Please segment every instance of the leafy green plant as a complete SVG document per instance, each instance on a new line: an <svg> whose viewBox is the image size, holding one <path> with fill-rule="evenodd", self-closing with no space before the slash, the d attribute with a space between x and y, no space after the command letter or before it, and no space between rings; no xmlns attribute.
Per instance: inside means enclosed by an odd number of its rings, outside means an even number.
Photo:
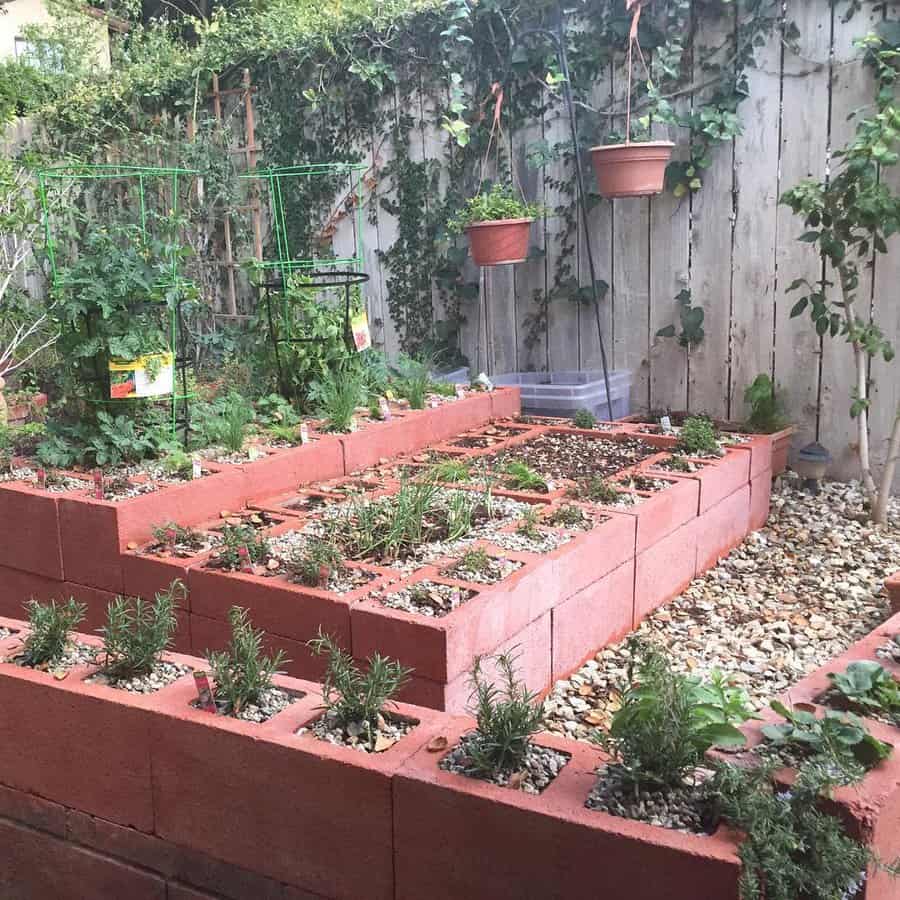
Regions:
<svg viewBox="0 0 900 900"><path fill-rule="evenodd" d="M568 490L568 495L575 499L584 500L596 503L615 505L622 492L603 478L599 476L592 476L581 481Z"/></svg>
<svg viewBox="0 0 900 900"><path fill-rule="evenodd" d="M584 429L593 429L596 423L596 417L587 409L578 409L573 416L573 423L577 428Z"/></svg>
<svg viewBox="0 0 900 900"><path fill-rule="evenodd" d="M878 712L900 721L900 684L894 676L878 663L870 660L859 660L849 663L844 673L828 673L832 686L832 695L851 707L864 712Z"/></svg>
<svg viewBox="0 0 900 900"><path fill-rule="evenodd" d="M702 307L692 305L692 297L690 289L682 289L675 299L679 309L680 333L677 333L675 324L663 327L656 332L656 337L671 338L677 336L679 345L690 351L703 342L705 335L703 325L705 313Z"/></svg>
<svg viewBox="0 0 900 900"><path fill-rule="evenodd" d="M686 776L701 763L706 752L713 746L735 747L745 744L745 737L736 726L752 716L747 696L720 677L709 683L674 672L666 655L658 649L631 641L632 676L636 678L623 693L620 709L615 712L608 732L594 736L616 760L625 779L637 786L646 785L668 787L681 785Z"/></svg>
<svg viewBox="0 0 900 900"><path fill-rule="evenodd" d="M189 454L177 448L173 448L162 457L161 462L162 466L166 473L173 477L190 477L193 470L193 459Z"/></svg>
<svg viewBox="0 0 900 900"><path fill-rule="evenodd" d="M816 756L842 770L853 772L854 766L869 769L888 757L892 751L891 746L877 739L867 731L862 720L853 714L827 710L822 718L817 718L814 713L803 709L790 709L777 700L771 703L771 708L786 719L785 723L765 725L762 730L766 739L776 748L789 748L804 756Z"/></svg>
<svg viewBox="0 0 900 900"><path fill-rule="evenodd" d="M298 425L301 419L291 403L279 394L270 394L256 400L255 407L257 415L262 422L271 428L280 427L294 427Z"/></svg>
<svg viewBox="0 0 900 900"><path fill-rule="evenodd" d="M546 480L536 471L523 462L513 460L506 463L502 469L507 485L513 489L540 492L546 492L548 488Z"/></svg>
<svg viewBox="0 0 900 900"><path fill-rule="evenodd" d="M477 547L467 550L460 558L453 569L465 572L484 573L489 571L491 567L491 557L484 548Z"/></svg>
<svg viewBox="0 0 900 900"><path fill-rule="evenodd" d="M435 360L426 358L417 359L403 354L393 369L393 376L390 382L392 389L401 397L407 399L411 409L424 409L426 395L432 386L431 373Z"/></svg>
<svg viewBox="0 0 900 900"><path fill-rule="evenodd" d="M25 664L34 667L50 665L60 660L65 651L71 630L85 618L86 605L78 603L71 598L65 603L57 604L56 599L44 604L32 599L25 604L29 623L29 632L23 643L22 659Z"/></svg>
<svg viewBox="0 0 900 900"><path fill-rule="evenodd" d="M528 690L525 684L517 678L515 667L517 657L512 653L505 653L492 658L498 670L500 685L487 680L483 668L485 658L480 656L475 658L470 676L472 691L470 705L476 720L476 731L470 735L466 745L472 774L489 777L500 773L518 772L525 763L532 736L540 730L543 722L543 711L536 694Z"/></svg>
<svg viewBox="0 0 900 900"><path fill-rule="evenodd" d="M213 445L226 447L229 451L236 453L242 451L247 432L247 428L254 418L253 406L241 395L233 391L212 405L212 409L202 419L201 430L206 440Z"/></svg>
<svg viewBox="0 0 900 900"><path fill-rule="evenodd" d="M152 534L154 541L161 545L180 545L198 549L204 544L201 535L192 528L181 526L174 522L166 522L152 527Z"/></svg>
<svg viewBox="0 0 900 900"><path fill-rule="evenodd" d="M744 400L750 408L750 413L745 424L748 430L755 433L770 434L780 430L785 427L787 421L784 415L771 378L766 373L760 373L744 391Z"/></svg>
<svg viewBox="0 0 900 900"><path fill-rule="evenodd" d="M589 521L587 514L579 507L572 504L563 504L554 511L548 520L550 524L557 526L572 527L580 526Z"/></svg>
<svg viewBox="0 0 900 900"><path fill-rule="evenodd" d="M222 544L218 549L216 558L220 566L227 570L235 571L241 568L243 564L243 552L246 548L247 560L251 563L260 563L268 559L270 548L268 540L251 525L233 525L225 524L221 530Z"/></svg>
<svg viewBox="0 0 900 900"><path fill-rule="evenodd" d="M536 204L529 204L518 197L512 187L496 182L489 191L483 192L467 200L464 206L455 217L450 220L447 225L449 232L460 234L470 225L476 223L509 219L535 219L543 214L543 208Z"/></svg>
<svg viewBox="0 0 900 900"><path fill-rule="evenodd" d="M103 672L113 679L127 679L150 674L159 661L163 652L170 646L177 624L176 611L180 602L184 602L187 596L186 588L181 581L175 579L166 591L157 593L152 604L141 598L118 597L108 606L107 623L101 630L104 656Z"/></svg>
<svg viewBox="0 0 900 900"><path fill-rule="evenodd" d="M679 440L681 448L690 455L706 455L719 453L719 434L713 422L705 416L691 416L684 421L679 433Z"/></svg>
<svg viewBox="0 0 900 900"><path fill-rule="evenodd" d="M289 558L286 563L288 571L301 583L310 587L321 587L323 580L326 584L331 573L341 571L343 560L339 549L330 537L311 537L303 548Z"/></svg>
<svg viewBox="0 0 900 900"><path fill-rule="evenodd" d="M261 650L265 632L253 629L247 609L234 606L229 611L229 620L232 632L230 644L223 652L207 652L207 657L213 676L217 701L224 702L225 710L235 716L249 704L258 704L263 692L271 688L273 676L280 673L281 667L288 661L280 649L274 656L265 656Z"/></svg>
<svg viewBox="0 0 900 900"><path fill-rule="evenodd" d="M471 469L469 464L460 459L446 459L437 463L429 470L428 477L436 482L451 483L462 483L470 480L472 476Z"/></svg>
<svg viewBox="0 0 900 900"><path fill-rule="evenodd" d="M363 725L367 731L370 742L378 731L378 720L385 712L387 707L408 681L413 670L404 666L399 662L376 653L367 659L365 669L360 668L349 653L342 649L332 636L323 633L320 629L317 637L307 643L315 656L327 655L328 661L326 672L322 684L322 694L326 709L344 729L351 724Z"/></svg>
<svg viewBox="0 0 900 900"><path fill-rule="evenodd" d="M541 519L539 511L534 507L529 507L523 512L522 517L517 525L516 533L524 537L532 539L538 539L541 535L540 529Z"/></svg>
<svg viewBox="0 0 900 900"><path fill-rule="evenodd" d="M351 430L354 416L357 408L363 400L363 383L357 374L346 371L341 373L336 373L327 380L316 382L311 386L309 395L318 415L324 419L323 431L347 433Z"/></svg>

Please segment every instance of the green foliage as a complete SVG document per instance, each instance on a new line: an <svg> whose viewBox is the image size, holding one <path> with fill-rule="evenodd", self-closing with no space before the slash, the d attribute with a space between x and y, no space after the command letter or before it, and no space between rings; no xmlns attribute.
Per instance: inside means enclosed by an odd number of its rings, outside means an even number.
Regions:
<svg viewBox="0 0 900 900"><path fill-rule="evenodd" d="M757 433L770 434L780 430L785 427L786 421L771 378L766 373L760 373L745 390L744 399L751 411L746 423L748 430Z"/></svg>
<svg viewBox="0 0 900 900"><path fill-rule="evenodd" d="M222 545L217 551L217 559L222 568L232 571L240 570L244 563L244 549L247 554L246 560L251 563L262 563L268 558L270 549L268 540L251 525L233 525L225 524L222 529Z"/></svg>
<svg viewBox="0 0 900 900"><path fill-rule="evenodd" d="M162 545L176 544L199 549L202 545L202 538L198 532L190 528L181 526L174 522L168 522L152 527L152 535L155 541Z"/></svg>
<svg viewBox="0 0 900 900"><path fill-rule="evenodd" d="M506 463L502 469L506 484L512 489L539 492L547 492L548 488L547 482L540 474L523 462L513 460Z"/></svg>
<svg viewBox="0 0 900 900"><path fill-rule="evenodd" d="M536 219L544 213L538 204L530 204L518 197L512 186L495 183L490 190L475 196L468 200L462 210L447 223L448 230L452 233L461 234L469 225L477 223L510 219Z"/></svg>
<svg viewBox="0 0 900 900"><path fill-rule="evenodd" d="M195 426L199 433L201 442L208 446L222 446L232 452L238 452L242 450L248 427L254 417L253 407L244 397L235 391L231 391L223 398L219 398L209 404L198 405L194 412Z"/></svg>
<svg viewBox="0 0 900 900"><path fill-rule="evenodd" d="M541 535L540 529L541 519L538 509L534 507L529 507L523 512L522 517L516 527L516 533L524 537L531 539L538 539Z"/></svg>
<svg viewBox="0 0 900 900"><path fill-rule="evenodd" d="M173 477L187 478L191 477L193 470L193 460L191 456L183 450L179 448L172 448L162 457L161 462L163 468L167 474Z"/></svg>
<svg viewBox="0 0 900 900"><path fill-rule="evenodd" d="M274 656L264 656L261 645L266 632L253 629L247 610L234 605L228 612L232 633L230 644L224 651L206 653L213 676L217 702L223 701L227 712L236 716L249 704L257 704L263 692L271 688L273 676L280 673L281 667L288 661L280 649Z"/></svg>
<svg viewBox="0 0 900 900"><path fill-rule="evenodd" d="M576 499L603 504L615 505L622 492L616 487L600 476L592 476L579 482L570 489L569 495Z"/></svg>
<svg viewBox="0 0 900 900"><path fill-rule="evenodd" d="M679 316L681 331L677 334L675 325L664 326L655 333L657 337L669 338L677 336L679 345L687 349L693 349L701 344L705 337L705 331L703 327L705 312L702 307L692 305L692 297L690 289L682 289L675 298L679 308Z"/></svg>
<svg viewBox="0 0 900 900"><path fill-rule="evenodd" d="M410 356L402 355L394 368L394 376L390 380L391 387L397 395L408 400L412 409L424 409L426 395L432 386L431 372L434 365L434 360L427 358L416 359Z"/></svg>
<svg viewBox="0 0 900 900"><path fill-rule="evenodd" d="M580 507L567 503L558 507L549 518L549 523L556 526L573 527L578 527L589 521L587 514Z"/></svg>
<svg viewBox="0 0 900 900"><path fill-rule="evenodd" d="M25 604L29 623L29 632L23 643L22 659L25 664L34 667L50 665L59 661L65 652L71 630L84 619L87 607L71 598L65 603L57 604L56 599L44 604L32 599Z"/></svg>
<svg viewBox="0 0 900 900"><path fill-rule="evenodd" d="M311 387L309 395L318 415L324 419L323 431L345 433L351 431L356 408L365 400L363 382L357 373L345 370L334 374L326 380L314 383Z"/></svg>
<svg viewBox="0 0 900 900"><path fill-rule="evenodd" d="M349 653L342 649L332 637L319 630L318 636L307 643L315 655L328 655L328 664L322 684L322 693L326 709L342 727L352 724L362 724L366 729L371 743L378 731L378 720L397 694L409 680L413 670L377 653L367 659L365 670L360 668Z"/></svg>
<svg viewBox="0 0 900 900"><path fill-rule="evenodd" d="M294 554L287 562L287 568L300 583L310 587L323 587L322 581L327 582L330 574L341 569L343 561L339 548L335 545L330 537L321 538L312 536L306 543L303 549Z"/></svg>
<svg viewBox="0 0 900 900"><path fill-rule="evenodd" d="M467 550L460 558L454 568L455 569L466 572L485 573L489 571L491 566L491 556L481 547Z"/></svg>
<svg viewBox="0 0 900 900"><path fill-rule="evenodd" d="M543 710L536 694L528 690L525 684L517 678L515 668L517 657L510 652L493 657L499 675L500 685L488 681L483 670L484 657L476 657L470 676L472 691L470 703L472 713L476 719L476 731L470 735L467 743L468 767L473 774L486 777L520 771L526 760L532 736L540 730L543 722Z"/></svg>
<svg viewBox="0 0 900 900"><path fill-rule="evenodd" d="M270 394L256 400L255 407L257 416L261 422L271 428L282 427L296 427L302 419L297 413L292 404L279 394Z"/></svg>
<svg viewBox="0 0 900 900"><path fill-rule="evenodd" d="M428 478L436 482L453 483L461 483L469 481L472 477L471 468L467 463L460 459L455 459L449 458L436 463L428 472Z"/></svg>
<svg viewBox="0 0 900 900"><path fill-rule="evenodd" d="M833 783L820 767L807 763L801 768L799 777L790 792L779 791L772 783L770 769L719 766L709 788L717 810L730 825L745 834L739 851L742 863L741 896L744 900L841 900L854 895L861 876L876 860L869 849L848 835L839 819L820 810L820 797L830 792Z"/></svg>
<svg viewBox="0 0 900 900"><path fill-rule="evenodd" d="M725 677L716 673L709 682L676 673L662 650L632 642L632 675L637 678L624 692L620 707L615 713L608 733L595 737L617 760L625 777L636 785L677 786L703 761L704 755L712 746L734 747L745 744L745 736L735 727L753 716L746 693L731 686Z"/></svg>
<svg viewBox="0 0 900 900"><path fill-rule="evenodd" d="M805 756L816 756L842 771L853 773L860 768L869 769L888 757L892 751L891 746L877 739L867 731L862 720L853 714L827 710L822 718L817 718L814 713L801 709L789 709L777 700L770 703L774 710L786 719L785 723L766 725L762 730L765 737L775 748L789 748Z"/></svg>
<svg viewBox="0 0 900 900"><path fill-rule="evenodd" d="M691 416L684 421L679 433L679 442L682 449L690 455L705 455L716 454L720 453L719 442L719 434L713 422L705 416Z"/></svg>
<svg viewBox="0 0 900 900"><path fill-rule="evenodd" d="M118 597L108 606L107 623L100 631L103 638L104 661L103 672L114 680L133 678L149 674L160 660L162 654L170 645L177 626L176 612L179 602L183 603L187 596L186 588L181 581L175 579L166 591L157 594L152 604L141 598Z"/></svg>
<svg viewBox="0 0 900 900"><path fill-rule="evenodd" d="M850 707L865 713L877 712L889 717L896 721L900 721L900 684L895 677L877 662L868 660L859 660L849 663L844 673L828 673L832 686L832 694Z"/></svg>
<svg viewBox="0 0 900 900"><path fill-rule="evenodd" d="M573 416L573 423L577 428L584 429L592 429L596 423L596 417L587 409L578 409Z"/></svg>

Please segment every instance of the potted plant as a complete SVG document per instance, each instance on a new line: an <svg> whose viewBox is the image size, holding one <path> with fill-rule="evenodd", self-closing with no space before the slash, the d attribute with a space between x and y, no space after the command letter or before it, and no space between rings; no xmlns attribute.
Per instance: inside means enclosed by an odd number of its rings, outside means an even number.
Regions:
<svg viewBox="0 0 900 900"><path fill-rule="evenodd" d="M609 144L593 147L590 152L593 166L601 195L607 198L616 198L650 196L663 191L665 171L670 159L674 144L669 141L649 141L649 118L641 123L648 139L632 141L631 114L631 81L633 48L637 45L639 58L644 61L638 42L638 24L643 0L626 0L626 9L633 9L627 56L626 127L624 141L611 134ZM653 89L647 71L648 87L652 95Z"/></svg>
<svg viewBox="0 0 900 900"><path fill-rule="evenodd" d="M516 196L512 187L497 183L488 191L482 192L468 200L462 210L447 224L452 233L467 233L473 260L480 266L506 265L523 262L528 254L530 224L543 212L538 205L528 203Z"/></svg>

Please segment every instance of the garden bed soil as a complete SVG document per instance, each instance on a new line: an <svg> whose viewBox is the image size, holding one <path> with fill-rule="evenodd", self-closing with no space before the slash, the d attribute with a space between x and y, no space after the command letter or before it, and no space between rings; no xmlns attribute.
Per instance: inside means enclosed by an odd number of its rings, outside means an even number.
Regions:
<svg viewBox="0 0 900 900"><path fill-rule="evenodd" d="M418 724L418 720L398 716L391 713L379 713L377 726L371 733L364 723L353 723L341 724L329 711L313 722L297 730L297 734L311 733L320 740L339 746L344 746L363 753L382 753L390 749L403 737L413 731Z"/></svg>
<svg viewBox="0 0 900 900"><path fill-rule="evenodd" d="M115 689L137 694L146 694L158 691L192 671L190 665L159 659L150 672L145 675L115 678L106 674L102 670L85 679L87 683L95 683L102 684Z"/></svg>

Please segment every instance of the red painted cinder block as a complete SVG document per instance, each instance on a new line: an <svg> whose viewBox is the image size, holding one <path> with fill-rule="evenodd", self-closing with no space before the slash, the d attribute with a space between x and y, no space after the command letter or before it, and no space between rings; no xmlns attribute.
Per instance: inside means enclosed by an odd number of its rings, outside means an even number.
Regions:
<svg viewBox="0 0 900 900"><path fill-rule="evenodd" d="M612 816L584 808L584 801L594 784L601 754L587 745L540 734L538 742L573 754L561 773L538 797L439 769L440 755L421 749L402 765L394 780L394 813L396 900L456 900L460 898L511 897L520 900L660 900L738 900L741 865L734 837L722 830L711 836L686 834ZM443 731L451 747L474 723L467 718L448 722Z"/></svg>
<svg viewBox="0 0 900 900"><path fill-rule="evenodd" d="M689 522L636 557L634 626L657 608L680 593L688 586L696 574L697 542L697 533L694 522Z"/></svg>
<svg viewBox="0 0 900 900"><path fill-rule="evenodd" d="M3 865L0 869L0 895L11 900L83 900L90 898L128 898L132 900L167 900L166 885L160 877L39 831L0 819L0 845L3 849Z"/></svg>
<svg viewBox="0 0 900 900"><path fill-rule="evenodd" d="M701 513L720 502L750 481L750 470L751 454L747 451L727 448L723 457L716 459L707 458L691 460L701 466L695 473L676 473L666 469L655 469L652 460L643 463L639 468L651 470L655 473L669 477L694 479L700 482L700 500L699 509Z"/></svg>
<svg viewBox="0 0 900 900"><path fill-rule="evenodd" d="M711 567L744 539L750 530L751 486L746 485L714 506L704 511L692 524L697 534L697 551L696 572L700 573Z"/></svg>
<svg viewBox="0 0 900 900"><path fill-rule="evenodd" d="M771 435L770 436L772 443L772 469L773 475L778 475L782 473L786 470L789 460L789 455L794 434L796 430L795 426L790 426L782 430Z"/></svg>
<svg viewBox="0 0 900 900"><path fill-rule="evenodd" d="M81 584L119 593L123 588L120 554L121 541L119 537L118 508L113 504L84 496L76 498L63 497L59 502L60 530L64 571L68 580Z"/></svg>
<svg viewBox="0 0 900 900"><path fill-rule="evenodd" d="M552 645L552 681L562 678L576 669L599 648L620 639L633 628L635 560L631 559L590 586L553 608Z"/></svg>
<svg viewBox="0 0 900 900"><path fill-rule="evenodd" d="M51 599L65 599L63 582L11 568L0 567L0 615L16 619L22 618L24 604L29 600L34 599L44 602Z"/></svg>
<svg viewBox="0 0 900 900"><path fill-rule="evenodd" d="M167 590L175 580L180 580L186 587L189 582L189 571L193 566L200 565L209 557L207 552L188 557L155 556L145 552L127 550L121 554L121 563L123 583L123 592L128 595L152 600L157 593Z"/></svg>
<svg viewBox="0 0 900 900"><path fill-rule="evenodd" d="M495 419L517 416L521 414L521 389L517 387L498 387L489 393L492 404L492 414Z"/></svg>
<svg viewBox="0 0 900 900"><path fill-rule="evenodd" d="M750 530L758 530L764 527L768 519L770 509L773 471L769 470L762 473L751 480L750 489L751 493L750 498L751 507L750 512Z"/></svg>
<svg viewBox="0 0 900 900"><path fill-rule="evenodd" d="M58 503L60 495L39 490L23 483L5 483L0 486L0 565L9 567L60 580L64 577L60 537Z"/></svg>
<svg viewBox="0 0 900 900"><path fill-rule="evenodd" d="M229 862L249 865L262 874L330 898L386 900L394 895L391 779L396 770L414 750L431 739L439 726L431 711L401 706L397 712L421 723L384 754L367 754L321 741L310 735L296 735L297 728L320 715L321 698L312 684L282 679L283 686L308 693L305 697L262 725L211 715L190 707L194 687L186 682L166 694L164 714L152 717L155 831L162 838Z"/></svg>
<svg viewBox="0 0 900 900"><path fill-rule="evenodd" d="M444 403L437 407L426 410L428 426L426 438L427 444L439 443L465 430L489 421L496 416L490 393L471 393L463 399Z"/></svg>

